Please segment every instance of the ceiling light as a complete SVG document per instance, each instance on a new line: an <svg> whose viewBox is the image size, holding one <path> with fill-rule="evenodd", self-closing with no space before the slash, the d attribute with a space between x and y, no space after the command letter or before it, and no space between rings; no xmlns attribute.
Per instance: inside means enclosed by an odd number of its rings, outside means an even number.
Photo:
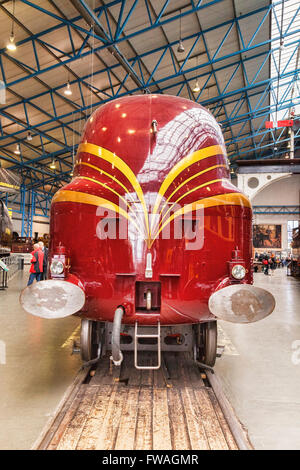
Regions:
<svg viewBox="0 0 300 470"><path fill-rule="evenodd" d="M17 144L16 146L16 150L15 148L14 152L16 155L20 155L21 154L20 145L21 144Z"/></svg>
<svg viewBox="0 0 300 470"><path fill-rule="evenodd" d="M49 167L51 168L49 169L54 169L55 171L56 167L56 163L55 160L52 160L52 161Z"/></svg>
<svg viewBox="0 0 300 470"><path fill-rule="evenodd" d="M15 51L16 49L15 40L13 32L12 32L10 36L9 41L6 46L7 49L11 51Z"/></svg>
<svg viewBox="0 0 300 470"><path fill-rule="evenodd" d="M180 23L179 42L177 50L178 53L183 53L185 51L182 39L181 40L182 35L181 24L181 9L180 11Z"/></svg>
<svg viewBox="0 0 300 470"><path fill-rule="evenodd" d="M32 135L30 131L28 131L27 136L27 141L31 141L32 139Z"/></svg>
<svg viewBox="0 0 300 470"><path fill-rule="evenodd" d="M198 92L200 91L200 87L199 85L198 78L195 83L194 87L192 91L194 92Z"/></svg>
<svg viewBox="0 0 300 470"><path fill-rule="evenodd" d="M185 50L182 40L180 38L177 50L178 53L183 53Z"/></svg>
<svg viewBox="0 0 300 470"><path fill-rule="evenodd" d="M15 51L16 49L15 39L14 34L14 27L15 9L15 0L13 0L12 7L12 19L11 32L8 44L7 43L6 48L10 51Z"/></svg>
<svg viewBox="0 0 300 470"><path fill-rule="evenodd" d="M280 41L280 50L282 51L284 48L284 41L282 38Z"/></svg>
<svg viewBox="0 0 300 470"><path fill-rule="evenodd" d="M67 82L67 86L64 91L64 94L69 96L72 95L72 92L69 81Z"/></svg>
<svg viewBox="0 0 300 470"><path fill-rule="evenodd" d="M198 78L196 78L195 84L192 90L192 91L196 93L200 92L200 88L198 80ZM196 60L197 68L198 70L199 64L199 57L198 54Z"/></svg>

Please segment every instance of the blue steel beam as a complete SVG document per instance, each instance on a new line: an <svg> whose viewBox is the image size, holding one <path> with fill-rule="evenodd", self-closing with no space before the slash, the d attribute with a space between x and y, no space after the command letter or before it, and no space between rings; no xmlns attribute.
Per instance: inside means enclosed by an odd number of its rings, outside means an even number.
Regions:
<svg viewBox="0 0 300 470"><path fill-rule="evenodd" d="M23 162L19 164L19 161L17 164L15 159L13 159L2 154L0 156L0 161L1 159L9 163L13 163L13 166L9 168L16 168L20 171L24 170L29 171L29 174L34 174L35 176L35 180L39 180L38 181L41 185L43 181L43 176L45 176L53 178L53 172L44 165L43 166L35 167L31 164ZM71 167L70 162L65 162L64 160L64 164L66 164ZM63 178L63 173L61 176L62 180ZM69 174L70 170L68 170Z"/></svg>
<svg viewBox="0 0 300 470"><path fill-rule="evenodd" d="M59 151L44 155L40 155L34 159L30 160L30 163L26 162L17 162L17 160L13 158L3 158L10 162L16 162L12 169L16 169L18 167L25 167L31 168L34 164L43 162L44 161L50 161L54 158L64 155L67 152L70 156L74 147L68 147ZM245 114L241 116L237 116L237 120L235 120L233 116L231 123L225 121L221 121L223 132L226 131L226 126L230 124L233 126L238 124L241 122L245 122L253 117L253 115L249 116L249 114ZM268 118L270 110L269 107L259 110L254 117L264 117L264 120ZM241 138L236 137L235 140L237 142L241 142L251 137L252 136L248 134L244 134ZM263 135L268 134L269 131L255 133L254 136L259 135ZM231 140L226 140L226 144L229 145L234 141ZM287 110L289 106L288 102L285 106ZM280 106L279 109L284 109L284 106ZM213 109L210 110L213 111ZM75 148L76 151L76 145Z"/></svg>
<svg viewBox="0 0 300 470"><path fill-rule="evenodd" d="M277 80L277 76L269 79L260 81L256 83L251 84L248 86L230 92L224 93L218 96L202 101L203 106L209 106L215 102L220 100L224 100L228 98L254 90L261 87L265 87L269 85L273 82ZM161 92L166 91L179 85L180 85L184 82L178 82L168 86L162 87ZM60 119L64 119L72 117L78 113L75 111L74 112L70 112L60 115ZM281 75L280 78L284 79L295 75L295 71L291 71ZM49 119L36 125L37 126L42 126L52 124L53 120ZM92 104L93 108L97 107L102 104L111 100L107 99ZM89 111L92 106L88 105L81 108L78 112L83 111ZM168 80L166 79L160 79L155 83L161 83ZM124 93L118 93L119 97L128 95L125 91ZM24 131L22 130L14 133L15 137L20 134ZM189 82L195 80L196 76L188 79ZM134 89L133 91L138 91L138 89ZM0 141L5 139L1 137ZM36 128L32 125L32 129ZM299 73L300 69L296 71Z"/></svg>
<svg viewBox="0 0 300 470"><path fill-rule="evenodd" d="M68 64L69 60L65 60L57 64L49 69L41 69L35 70L34 74L30 76L29 74L27 78L34 76L38 76L39 72L44 72L58 66L63 65L64 67ZM92 19L97 26L98 19L91 11L91 10L84 2L80 0L75 0L79 3L88 11L91 16L92 14ZM192 13L198 9L204 8L201 5L195 8L194 8L189 12L185 12L184 15ZM224 0L216 0L204 6L205 9L208 6L217 3ZM75 56L71 60L77 60L83 57L83 53L79 55ZM38 41L38 35L32 35L31 33L30 37L32 41L32 37L33 38ZM41 8L37 4L36 7L39 11L43 11L45 14L46 10ZM19 45L26 44L27 40L23 40L16 44ZM106 44L105 47L112 47L110 46L116 47L115 42L111 44ZM30 2L24 2L31 6L35 8L35 5ZM131 70L131 75L133 78L135 74L134 70ZM120 38L121 41L128 40L128 38ZM66 55L64 51L61 51L62 56ZM20 62L20 64L23 68L26 65ZM170 21L174 21L177 17L175 18L171 18ZM64 24L65 23L69 25L68 21L64 20ZM55 19L58 19L57 15L53 15ZM52 46L48 44L44 43L44 46ZM159 22L154 26L160 26ZM93 51L89 51L88 54L92 53ZM51 16L52 16L52 13L48 12ZM98 48L94 50L94 52L98 50ZM116 53L119 53L118 49ZM129 62L128 64L129 68L130 66ZM100 29L103 31L103 28ZM105 31L103 34L105 35ZM16 82L12 83L15 84ZM46 31L49 32L49 30Z"/></svg>
<svg viewBox="0 0 300 470"><path fill-rule="evenodd" d="M273 92L273 79L258 80L264 65L273 58L272 41L278 41L278 37L255 43L257 35L266 20L273 12L275 6L271 4L228 21L202 31L194 35L189 35L183 39L187 41L193 38L192 46L187 53L187 58L191 58L196 44L208 32L226 26L227 30L218 45L215 53L197 67L191 67L189 61L185 60L179 70L176 69L172 52L178 41L176 41L128 59L128 63L133 70L138 71L143 87L145 82L150 85L149 77L153 80L150 86L162 86L160 92L173 91L175 87L180 87L176 93L180 93L184 90L186 85L197 77L205 77L205 73L199 74L202 68L209 66L216 72L227 67L222 62L232 58L236 64L234 71L222 91L219 87L219 96L203 101L203 105L208 105L219 120L224 115L226 119L222 118L223 130L230 129L231 131L242 122L251 124L255 118L264 119L268 111L273 111L267 107L260 109L251 109L249 99L252 95L260 93L266 97ZM91 13L96 23L100 24L99 17L106 18L106 36L99 47L99 51L112 46L117 46L131 37L141 36L149 31L180 18L178 14L169 15L167 6L172 2L165 1L154 19L148 7L148 26L138 29L127 34L126 27L139 2L133 1L125 16L125 1L115 1L96 9ZM80 18L70 20L49 14L58 21L56 28L65 28L70 44L70 49L67 53L54 46L55 53L63 55L57 58L62 60L49 69L43 67L39 58L38 50L35 46L35 41L39 40L44 41L44 47L52 47L48 40L44 39L47 34L44 30L32 37L19 42L20 46L31 41L36 65L27 70L27 75L19 80L24 81L31 77L37 77L41 74L75 61L92 53L91 49L85 53L85 47L90 37L96 37L94 28L79 30L75 24ZM51 97L54 104L52 116L36 125L32 130L40 130L41 126L48 125L47 132L52 132L48 128L53 123L52 130L58 129L58 119L63 119L64 125L71 125L71 115L73 123L79 121L78 115L89 113L91 106L85 103L81 89L87 83L92 75L88 74L78 80L72 80L72 84L78 84L81 92L81 102L75 113L75 120L73 112L58 115L53 98L53 93L60 95L63 85L51 91ZM120 66L116 64L94 72L94 76L106 74L108 87L97 91L105 98L94 102L93 108L116 97L140 91L141 87L128 90L123 87L130 75L123 76L121 84L112 80L111 74L119 70ZM257 69L253 79L249 81L245 75L245 86L231 92L227 91L237 71L241 68L245 72L244 64L249 60L255 61L258 56L263 57L263 62ZM245 42L238 22L263 12L263 16L251 38ZM237 28L240 41L240 46L238 50L226 55L220 53L233 27ZM253 150L263 154L265 148L271 145L274 141L271 137L271 144L264 142L268 134L252 127L251 138L260 137L260 146L254 141ZM159 77L159 67L162 61L168 53L174 65L174 73L166 77ZM295 44L294 53L299 45L298 35L299 31L290 32L291 22L283 33L284 38L289 40L289 44ZM205 5L191 1L191 8L187 6L181 16L185 16L196 12L203 8L220 3L216 1ZM149 74L145 74L141 65L141 61L148 58L159 53L156 63ZM20 104L24 105L24 112L27 117L30 101L50 93L49 91L12 104L11 110ZM120 5L116 28L113 27L112 21L108 14L108 4L112 6ZM77 50L72 42L72 29L83 34L81 46ZM244 142L244 151L248 149L247 143L248 137L242 135L236 140L236 133L226 142L233 144ZM282 99L279 105L280 109L286 109L293 105L288 99ZM40 160L35 163L44 167L50 156L42 155ZM234 110L229 116L225 107L231 102L235 103ZM247 115L241 114L240 110L245 102L249 104ZM32 169L18 163L28 177ZM13 133L14 137L22 141L22 130ZM65 154L62 146L61 160L67 161L71 158ZM279 78L288 78L292 75L282 70ZM240 57L246 52L251 52L256 57ZM170 86L167 81L174 78L179 80ZM3 134L0 138L4 147L7 137ZM33 8L37 7L32 2L22 1ZM185 73L194 74L186 81ZM44 152L44 143L41 138L41 151ZM44 15L50 13L37 8ZM86 2L79 1L86 9ZM300 70L295 70L294 77L298 74ZM207 84L211 75L206 75ZM12 81L7 83L13 84L21 83ZM240 148L235 147L237 155ZM286 139L280 139L283 145ZM4 69L0 67L5 78ZM263 46L267 50L261 52ZM6 106L1 109L5 112ZM291 54L290 61L294 58ZM24 63L19 65L24 68Z"/></svg>
<svg viewBox="0 0 300 470"><path fill-rule="evenodd" d="M8 87L23 81L53 70L57 68L70 63L70 62L84 58L90 55L91 53L100 51L103 49L109 47L106 45L102 45L94 48L93 51L90 50L77 56L66 59L62 63L58 63L50 66L47 66L30 74L30 73L26 76L9 82L5 82ZM186 42L192 39L201 38L203 39L204 35L210 32L215 31L228 25L233 25L251 16L254 16L263 11L267 10L269 16L273 8L274 7L270 6L261 8L235 18L206 29L204 29L200 32L182 38L184 42ZM237 56L242 53L246 53L254 50L262 46L268 46L273 42L278 40L281 36L277 36L256 44L251 44L238 51L234 51L230 54L222 57L218 56L213 61L213 63L219 62L228 58L231 57ZM168 44L154 49L152 51L146 52L137 56L138 58L142 58L152 54L162 51L162 55L166 47L169 49L177 46L178 41L173 41ZM115 46L121 42L128 40L132 37L143 34L149 30L147 29L142 29L132 34L126 35L126 34L117 41L113 42L112 45ZM283 37L286 38L300 32L291 32L287 30ZM129 64L137 58L136 57L127 60ZM199 67L205 67L210 63L208 60L208 64L200 64ZM172 21L180 17L180 15L172 17ZM119 66L120 65L115 65L109 68L110 70ZM5 50L1 49L0 53L5 52ZM191 12L198 11L197 10L191 10ZM181 16L185 16L184 12ZM24 43L25 40L20 42ZM153 29L153 26L149 29Z"/></svg>
<svg viewBox="0 0 300 470"><path fill-rule="evenodd" d="M201 64L197 67L191 67L182 71L182 73L193 72L207 66L211 63L209 61ZM164 81L166 81L170 78L175 78L183 74L179 72L170 76L159 81L154 82L156 85ZM107 73L108 69L104 69L99 71L95 71L94 76L98 75L96 74ZM236 55L236 52L232 55L227 55L215 60L223 60L227 59L232 56ZM31 98L33 100L45 95L48 92L44 92L37 95ZM149 51L148 53L140 55L138 58L142 58L149 54L153 54L153 51ZM64 85L55 88L54 91L57 92L66 85ZM163 48L162 55L164 55L167 47L169 50L169 44ZM296 44L296 46L300 43L297 40L290 43L291 44ZM22 102L12 103L11 107L12 106L16 106ZM115 65L109 68L110 72L114 68L119 66ZM243 50L237 51L237 53L241 53L246 51L244 48ZM84 78L88 79L90 76L88 73ZM136 57L128 61L133 61L133 60L137 61ZM255 58L251 57L247 60L255 60ZM76 84L76 80L75 80L70 83ZM115 96L110 96L112 100ZM265 54L269 53L267 50ZM244 58L243 60L245 63L246 61ZM230 63L227 67L232 65ZM260 45L256 46L260 48ZM135 89L134 92L139 89ZM199 75L199 71L197 75ZM253 79L251 83L253 83Z"/></svg>
<svg viewBox="0 0 300 470"><path fill-rule="evenodd" d="M197 67L193 67L186 70L182 70L183 73L194 72L203 67L207 66L210 62L205 62L207 63L202 64ZM46 95L50 91L44 92L34 96L26 101L28 104L30 100L35 100L42 97ZM109 71L108 69L103 69L94 73L94 77L98 74L105 73ZM4 107L4 110L18 105L22 103L22 101L14 103L7 107ZM65 87L65 84L55 88L54 89L55 92L58 92ZM167 81L170 78L175 78L181 75L177 73L170 77L165 78L163 81ZM255 60L255 57L251 57L247 59L243 59L244 63L248 60ZM292 44L296 43L297 46L300 42L295 40ZM114 68L119 66L114 66L110 67L110 72ZM88 79L91 75L86 75L84 78ZM77 83L75 79L74 81L70 82L73 84ZM146 56L144 54L138 57L141 58ZM166 47L165 47L162 54L165 54ZM156 85L162 82L162 79L160 82L155 82ZM139 90L136 89L131 91L133 92ZM228 55L223 58L226 59L228 58ZM111 95L111 100L115 96ZM78 111L78 112L82 110L82 106ZM227 65L229 68L232 64ZM151 51L146 54L153 53ZM136 57L133 59L136 61ZM215 70L221 70L221 68ZM198 72L197 76L200 74ZM230 84L228 82L227 86ZM257 73L256 79L258 75ZM251 83L253 83L253 79L252 81ZM268 54L268 52L265 53ZM240 64L240 62L237 63Z"/></svg>
<svg viewBox="0 0 300 470"><path fill-rule="evenodd" d="M76 24L82 21L82 17L80 15L69 20L58 15L56 15L52 12L33 3L26 0L20 0L35 9L40 13L50 16L59 22L53 27L52 27L33 35L33 39L40 38L63 27L69 26L79 31L104 43L105 39L109 45L119 44L121 42L126 41L140 34L140 30L118 38L118 40L113 40L113 35L109 34L111 41L109 44L106 38L99 36L94 32ZM196 6L193 3L192 8L187 8L180 14L172 15L167 18L163 19L163 12L165 9L165 3L157 14L158 18L154 23L149 18L149 25L141 30L144 33L154 30L153 29L161 27L171 22L178 21L179 18L193 14L198 11L204 10L214 5L224 2L224 0L213 0L202 5L202 1L198 2ZM110 8L122 2L122 0L112 1L95 9L94 12L98 18L103 10L105 13L109 12ZM29 39L25 39L16 43L20 45L29 41ZM109 23L108 16L106 14L107 22L107 26L110 31L112 29ZM137 6L137 2L135 2L135 7ZM133 14L134 10L130 12Z"/></svg>
<svg viewBox="0 0 300 470"><path fill-rule="evenodd" d="M49 219L49 212L51 201L51 196L49 195L45 197L45 195L36 191L30 190L24 186L22 186L19 195L0 192L0 197L5 203L11 209L13 213L21 215L21 236L32 237L34 217Z"/></svg>
<svg viewBox="0 0 300 470"><path fill-rule="evenodd" d="M266 149L271 151L271 153L275 155L289 153L289 146L290 138L286 135L282 139L282 134L288 134L287 133L286 129L284 133L282 130L280 138L275 138L274 141L270 141L263 143L263 139L255 144L257 148L258 154L257 158L260 158L261 156L266 154ZM238 154L234 156L232 154L232 159L241 157L247 154L251 154L253 151L253 147L249 145L247 146L243 146L243 148L240 148ZM299 128L295 133L294 142L295 146L295 150L300 149L300 133ZM278 147L275 152L274 147Z"/></svg>
<svg viewBox="0 0 300 470"><path fill-rule="evenodd" d="M214 67L214 60L215 60L225 41L233 26L233 23L228 29L213 57L214 58L211 58L207 44L207 42L204 35L203 36L203 42L205 49L206 54L208 59L210 63L211 70L217 87L218 95L222 94L221 93L221 90L218 82L216 73ZM226 118L228 121L228 115L226 107L224 105L224 101L225 100L221 99ZM200 31L202 31L202 27L199 19L198 17L198 22L200 29ZM233 139L233 135L232 128L230 128L231 136ZM199 99L199 95L196 99L197 103ZM237 146L236 149L237 151Z"/></svg>
<svg viewBox="0 0 300 470"><path fill-rule="evenodd" d="M94 12L85 1L81 0L70 0L72 4L80 13L87 23L93 26L93 31L104 40L107 45L107 50L113 54L113 55L138 87L144 89L145 85L141 79L137 74L132 66L121 52L119 48L115 45L108 44L110 39L99 20L98 16ZM135 0L133 7L130 11L128 15L130 16L138 1Z"/></svg>
<svg viewBox="0 0 300 470"><path fill-rule="evenodd" d="M268 107L264 107L266 108L261 108L257 110L256 114L250 114L237 115L238 120L234 120L236 116L231 116L231 118L230 125L235 126L233 125L238 124L241 122L246 122L247 119L251 119L254 117L263 117L267 118L271 109L271 111L273 110ZM38 157L37 158L32 160L34 162L39 162L46 159L48 160L54 157L64 153L63 151L61 152L53 153L51 154ZM225 121L221 121L221 122L223 126L223 132L226 128L226 125L229 125L229 123ZM70 146L67 150L68 152L72 152ZM247 139L250 136L246 135L243 139ZM287 102L286 107L290 106ZM232 141L229 141L228 144L232 143ZM283 106L279 108L283 110ZM213 111L214 111L212 107L211 109ZM267 130L266 133L268 132Z"/></svg>
<svg viewBox="0 0 300 470"><path fill-rule="evenodd" d="M74 149L75 153L77 149L77 144L73 146L69 146L64 148L63 150L58 150L58 151L47 154L43 154L33 159L31 159L27 162L20 162L15 159L13 161L10 159L11 162L17 162L12 167L11 165L10 170L15 170L21 166L25 166L29 167L32 165L40 163L47 160L48 161L61 157L65 154L67 153L71 156Z"/></svg>
<svg viewBox="0 0 300 470"><path fill-rule="evenodd" d="M298 205L293 205L295 206L289 205L275 206L273 205L269 206L265 206L255 205L257 206L253 206L253 210L254 214L281 214L296 215L300 214L300 206Z"/></svg>
<svg viewBox="0 0 300 470"><path fill-rule="evenodd" d="M250 113L250 115L246 116L246 115L239 116L240 118L243 122L246 117L249 119L249 118L258 117L262 115L263 114L262 111L264 111L264 115L268 110L269 108L267 107L265 108L260 108L259 113L256 109L256 113ZM234 119L237 114L236 112L236 115L232 115L230 116L232 125L234 125L235 124ZM227 124L226 123L222 121L223 124ZM210 109L213 111L213 108ZM212 100L209 101L212 102ZM253 96L255 95L250 95ZM204 104L206 104L205 102ZM285 85L286 87L286 84ZM293 106L293 103L292 104ZM272 113L272 110L271 111Z"/></svg>
<svg viewBox="0 0 300 470"><path fill-rule="evenodd" d="M209 65L209 61L204 64L202 64L197 67L191 67L185 70L184 73L196 72L203 67ZM171 78L176 78L182 75L182 73L178 73L156 81L154 84L162 83L167 81ZM224 67L217 68L216 71L220 71L225 69L231 67L237 63L240 64L240 61L228 64ZM35 100L46 95L47 91L34 96L30 99ZM193 80L197 77L202 77L208 75L205 73L200 75L198 71L197 75L193 76L189 80ZM5 110L22 103L22 101L4 107L3 110ZM299 46L299 40L291 42L287 44L287 47L291 45ZM77 113L88 108L89 107L82 107L75 111ZM56 91L65 87L65 85L62 85L53 89ZM244 60L245 63L248 60L255 60L256 56ZM232 92L232 95L244 90L240 89ZM217 98L221 99L225 96L229 96L227 92L227 94L223 94ZM253 79L249 86L255 85ZM135 92L140 90L137 88L130 92ZM210 101L216 100L216 97L212 97ZM258 82L258 86L266 82ZM108 100L102 100L97 103L109 101ZM166 90L169 87L165 87L162 91ZM225 57L227 60L229 57L227 54ZM94 76L101 72L95 72ZM75 85L76 81L70 83ZM48 120L46 123L52 122ZM28 98L27 102L31 101ZM284 75L282 73L282 78ZM85 76L89 77L90 75ZM293 72L296 73L297 71ZM114 97L110 98L113 99ZM180 84L180 82L177 83Z"/></svg>

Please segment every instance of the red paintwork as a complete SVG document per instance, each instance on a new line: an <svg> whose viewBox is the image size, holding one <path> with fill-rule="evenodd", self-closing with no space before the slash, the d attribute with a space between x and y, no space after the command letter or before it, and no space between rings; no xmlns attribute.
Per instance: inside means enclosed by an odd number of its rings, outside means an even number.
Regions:
<svg viewBox="0 0 300 470"><path fill-rule="evenodd" d="M232 252L238 245L244 264L249 271L244 282L252 283L251 262L251 233L252 215L250 207L238 206L213 207L205 209L205 237L203 249L196 251L186 251L185 240L156 240L150 250L153 257L153 277L151 281L161 282L161 312L135 312L135 281L149 281L145 276L147 245L145 241L133 243L127 240L99 240L96 235L96 226L100 219L96 215L96 206L71 202L53 202L51 210L51 241L50 252L54 253L59 244L66 246L70 260L70 271L82 282L86 295L86 305L80 315L100 321L112 321L116 307L122 303L127 311L123 319L124 323L155 324L159 318L162 324L194 323L207 320L212 318L207 305L210 295L217 289L230 284L228 263L232 257ZM133 171L141 185L149 211L149 206L167 175L177 162L194 151L214 145L224 145L221 130L211 114L200 105L185 99L163 95L142 95L118 99L97 109L86 124L82 140L105 148L122 158ZM226 178L225 182L211 183L209 192L205 186L180 201L186 204L204 197L240 191L230 183L228 167L214 169L192 180L176 193L177 197L194 187L211 180ZM77 178L77 176L87 176L106 183L120 193L120 187L106 176L91 168L78 164L72 182L62 189L74 190L96 195L119 203L113 193L93 182ZM178 176L165 194L166 198L179 183L209 166L228 163L223 155L216 155L194 164ZM107 162L90 154L82 153L77 155L77 162L88 162L111 174L128 187L128 181L120 171ZM158 131L156 135L150 132L151 124L154 119L158 122Z"/></svg>

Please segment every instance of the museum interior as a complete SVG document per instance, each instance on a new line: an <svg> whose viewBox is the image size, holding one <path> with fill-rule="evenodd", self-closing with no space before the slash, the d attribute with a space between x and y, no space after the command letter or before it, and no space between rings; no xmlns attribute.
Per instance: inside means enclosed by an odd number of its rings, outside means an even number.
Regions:
<svg viewBox="0 0 300 470"><path fill-rule="evenodd" d="M55 450L142 451L255 450L300 450L300 6L298 0L0 0L0 450Z"/></svg>

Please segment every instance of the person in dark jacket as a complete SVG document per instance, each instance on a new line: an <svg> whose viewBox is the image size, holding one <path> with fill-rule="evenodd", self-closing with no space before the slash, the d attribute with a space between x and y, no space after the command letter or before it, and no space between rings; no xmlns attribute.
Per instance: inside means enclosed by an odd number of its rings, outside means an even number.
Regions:
<svg viewBox="0 0 300 470"><path fill-rule="evenodd" d="M43 264L44 256L43 252L40 247L39 244L34 244L34 251L30 254L32 254L31 265L30 270L30 274L28 282L28 286L32 284L35 279L38 283L41 279L42 274L43 276Z"/></svg>
<svg viewBox="0 0 300 470"><path fill-rule="evenodd" d="M48 255L48 249L41 240L39 243L38 243L43 252L44 256L43 263L43 273L41 279L42 280L46 280L47 278L47 273Z"/></svg>
<svg viewBox="0 0 300 470"><path fill-rule="evenodd" d="M266 255L262 261L264 268L264 274L267 275L269 274L269 261L267 256Z"/></svg>

